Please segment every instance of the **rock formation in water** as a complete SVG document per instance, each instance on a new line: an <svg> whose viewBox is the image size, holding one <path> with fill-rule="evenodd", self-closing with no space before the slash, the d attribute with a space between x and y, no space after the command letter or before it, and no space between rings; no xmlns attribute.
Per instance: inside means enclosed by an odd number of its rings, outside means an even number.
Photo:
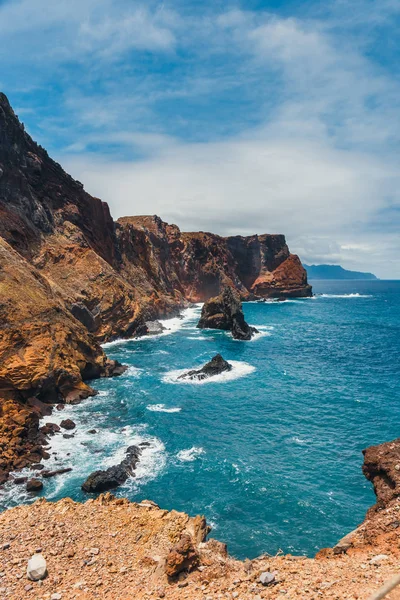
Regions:
<svg viewBox="0 0 400 600"><path fill-rule="evenodd" d="M90 474L86 480L81 486L83 491L90 493L94 493L103 492L118 487L124 483L129 477L133 475L140 458L141 450L138 446L130 446L126 451L125 457L119 465L112 466L105 470L98 470Z"/></svg>
<svg viewBox="0 0 400 600"><path fill-rule="evenodd" d="M168 225L156 216L128 217L113 221L107 204L87 193L80 182L74 180L26 133L5 96L0 94L0 483L10 470L40 461L43 454L41 443L45 434L38 432L38 418L48 413L48 406L65 402L77 402L95 392L86 381L99 377L122 374L122 367L107 359L99 343L113 339L155 333L151 321L176 314L191 301L203 301L218 293L227 285L236 289L244 299L257 295L268 297L311 295L311 290L299 259L289 253L284 236L221 237L210 233L182 233L176 225Z"/></svg>
<svg viewBox="0 0 400 600"><path fill-rule="evenodd" d="M232 370L232 365L228 362L219 354L217 354L207 363L199 370L191 370L179 376L178 379L191 380L196 380L200 381L220 374Z"/></svg>
<svg viewBox="0 0 400 600"><path fill-rule="evenodd" d="M205 302L202 309L201 317L198 323L197 327L203 329L207 328L214 329L227 330L231 331L234 339L243 340L250 340L255 333L258 333L257 329L248 325L244 318L242 304L237 294L233 291L231 287L227 286L220 295L210 299Z"/></svg>

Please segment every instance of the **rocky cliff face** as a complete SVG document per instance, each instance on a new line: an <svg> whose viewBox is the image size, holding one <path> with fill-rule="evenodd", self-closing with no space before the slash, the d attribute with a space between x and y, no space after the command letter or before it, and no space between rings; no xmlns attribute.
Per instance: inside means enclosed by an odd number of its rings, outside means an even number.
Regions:
<svg viewBox="0 0 400 600"><path fill-rule="evenodd" d="M225 285L235 288L244 299L256 294L261 296L308 295L312 292L299 259L290 254L283 236L260 236L225 238L209 233L182 233L177 226L164 223L159 217L128 217L113 221L107 204L85 192L81 183L72 179L25 131L4 95L0 93L0 410L7 405L8 417L0 416L1 447L0 470L4 472L17 465L29 438L33 445L37 416L28 405L35 396L44 402L77 401L94 392L84 380L112 374L116 368L107 359L98 343L119 337L130 337L145 332L145 321L176 313L190 301L201 301L219 293ZM13 409L19 426L14 428L12 419ZM10 436L15 434L13 445L9 444Z"/></svg>

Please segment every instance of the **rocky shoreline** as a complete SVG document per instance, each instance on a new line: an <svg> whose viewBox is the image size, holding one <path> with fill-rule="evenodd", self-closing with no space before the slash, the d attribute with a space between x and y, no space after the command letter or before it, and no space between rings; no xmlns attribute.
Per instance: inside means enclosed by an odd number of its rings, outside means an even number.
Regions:
<svg viewBox="0 0 400 600"><path fill-rule="evenodd" d="M198 600L221 598L244 600L283 598L302 600L306 598L330 598L338 600L365 600L398 572L399 548L398 540L400 484L397 476L389 496L386 489L388 472L397 472L400 444L399 440L366 449L363 471L368 478L374 480L377 503L368 513L363 524L344 538L332 549L321 550L315 558L288 555L264 556L251 560L239 561L230 556L224 543L207 537L209 530L204 517L190 517L184 513L164 510L150 501L135 503L107 494L81 504L66 498L54 503L41 499L30 506L19 506L0 514L0 591L1 597L17 600L24 598L71 600L79 599L140 600L155 598ZM42 566L34 572L40 579L32 581L32 565ZM397 597L393 594L386 597L393 600Z"/></svg>

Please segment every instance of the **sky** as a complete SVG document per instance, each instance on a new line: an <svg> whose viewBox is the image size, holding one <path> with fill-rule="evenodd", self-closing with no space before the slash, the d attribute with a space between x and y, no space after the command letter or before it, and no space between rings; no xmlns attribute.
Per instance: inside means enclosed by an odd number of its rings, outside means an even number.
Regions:
<svg viewBox="0 0 400 600"><path fill-rule="evenodd" d="M156 214L186 231L201 230L222 234L285 233L289 246L306 263L340 264L346 268L371 271L383 278L400 278L400 51L400 0L263 0L173 0L164 2L121 0L0 0L0 86L29 132L71 174L84 183L86 191L109 202L114 217L138 214Z"/></svg>

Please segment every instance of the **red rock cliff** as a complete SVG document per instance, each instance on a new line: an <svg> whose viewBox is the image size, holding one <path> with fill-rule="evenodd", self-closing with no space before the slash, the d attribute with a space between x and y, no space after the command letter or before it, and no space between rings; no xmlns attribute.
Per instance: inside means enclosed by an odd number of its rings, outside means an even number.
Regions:
<svg viewBox="0 0 400 600"><path fill-rule="evenodd" d="M114 222L107 204L85 192L81 183L74 180L26 133L5 96L0 93L0 429L0 470L7 471L24 452L34 432L37 419L32 417L32 397L46 402L75 401L93 392L84 382L88 378L110 375L116 367L106 359L99 343L117 337L129 337L142 331L144 320L168 315L192 301L204 300L216 294L226 285L236 288L244 299L255 294L261 296L311 295L305 272L298 258L290 254L283 236L275 235L224 238L210 233L182 233L177 226L164 223L159 217L127 217ZM19 426L12 420L13 410ZM8 439L15 435L11 447Z"/></svg>

